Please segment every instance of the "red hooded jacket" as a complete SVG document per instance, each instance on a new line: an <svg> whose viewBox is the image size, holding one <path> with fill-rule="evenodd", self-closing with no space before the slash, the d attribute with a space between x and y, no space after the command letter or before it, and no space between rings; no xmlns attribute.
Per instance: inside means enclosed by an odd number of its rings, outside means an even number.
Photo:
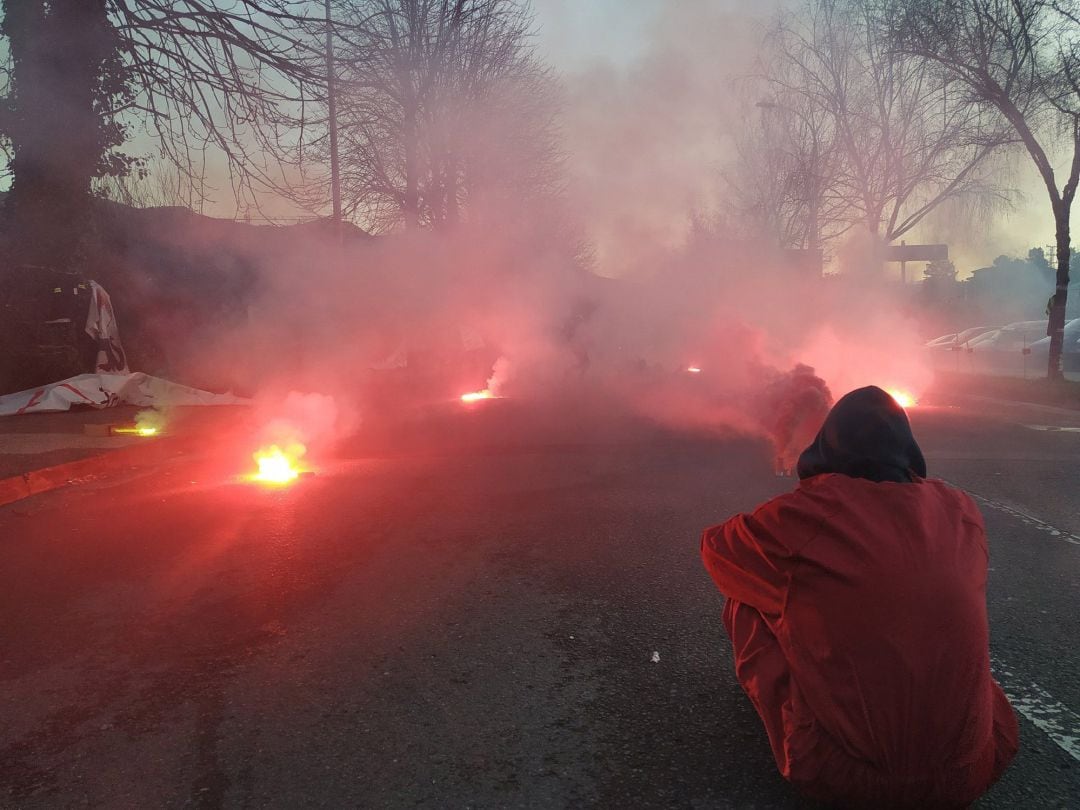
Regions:
<svg viewBox="0 0 1080 810"><path fill-rule="evenodd" d="M765 723L781 773L811 796L854 806L940 807L967 806L997 779L1017 751L1018 722L990 671L988 621L984 597L989 555L983 521L972 498L942 482L913 476L910 483L871 480L839 474L818 474L801 481L797 489L705 531L701 548L704 564L721 592L729 598L724 618L734 643L737 675Z"/></svg>

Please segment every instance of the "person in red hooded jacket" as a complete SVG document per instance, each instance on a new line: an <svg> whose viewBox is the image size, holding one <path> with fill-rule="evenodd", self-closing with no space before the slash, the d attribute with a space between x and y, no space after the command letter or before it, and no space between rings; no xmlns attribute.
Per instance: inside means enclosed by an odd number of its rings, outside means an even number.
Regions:
<svg viewBox="0 0 1080 810"><path fill-rule="evenodd" d="M1009 765L1018 750L1018 724L1010 704L991 674L985 590L988 566L987 540L981 515L969 495L927 476L926 465L903 409L880 388L869 387L850 392L833 406L814 442L799 456L797 489L705 531L701 546L703 563L726 600L722 621L733 644L736 675L763 722L779 772L807 797L846 807L948 808L968 806L987 790Z"/></svg>

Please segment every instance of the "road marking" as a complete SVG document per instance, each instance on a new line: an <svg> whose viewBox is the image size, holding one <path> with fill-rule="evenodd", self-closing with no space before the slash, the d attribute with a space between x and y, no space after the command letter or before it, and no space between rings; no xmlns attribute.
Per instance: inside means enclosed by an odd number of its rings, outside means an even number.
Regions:
<svg viewBox="0 0 1080 810"><path fill-rule="evenodd" d="M1057 745L1074 759L1080 762L1080 716L1056 700L1038 684L1019 681L1009 667L996 657L992 657L991 662L993 670L1011 704L1015 710L1043 732ZM980 504L1018 519L1023 523L1074 545L1080 545L1080 537L1057 528L1021 511L967 490L963 490Z"/></svg>
<svg viewBox="0 0 1080 810"><path fill-rule="evenodd" d="M1074 426L1064 426L1042 425L1024 424L1023 427L1036 431L1051 432L1059 432L1080 433L1080 427Z"/></svg>
<svg viewBox="0 0 1080 810"><path fill-rule="evenodd" d="M1056 700L1037 684L1018 682L1013 672L996 657L992 661L992 668L1014 709L1038 728L1075 760L1080 761L1080 716Z"/></svg>
<svg viewBox="0 0 1080 810"><path fill-rule="evenodd" d="M1060 529L1012 507L977 494L968 490L964 490L978 503L987 507L1014 517L1023 523L1047 534L1054 538L1059 539L1071 544L1080 546L1080 536L1070 532Z"/></svg>

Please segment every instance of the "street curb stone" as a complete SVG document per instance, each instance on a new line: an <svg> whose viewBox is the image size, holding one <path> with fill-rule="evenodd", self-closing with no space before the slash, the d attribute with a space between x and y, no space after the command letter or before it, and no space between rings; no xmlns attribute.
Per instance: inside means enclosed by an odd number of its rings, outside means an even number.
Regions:
<svg viewBox="0 0 1080 810"><path fill-rule="evenodd" d="M183 452L177 439L163 437L148 445L137 445L108 451L81 459L35 470L0 480L0 506L4 506L32 496L60 488L70 484L98 479L127 468L132 468L144 463L155 463L171 452L178 453Z"/></svg>

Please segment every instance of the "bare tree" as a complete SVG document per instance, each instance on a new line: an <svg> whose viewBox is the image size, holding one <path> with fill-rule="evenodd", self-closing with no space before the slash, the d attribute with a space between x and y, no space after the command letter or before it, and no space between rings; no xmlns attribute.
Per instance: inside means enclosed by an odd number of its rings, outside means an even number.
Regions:
<svg viewBox="0 0 1080 810"><path fill-rule="evenodd" d="M893 0L885 4L886 20L895 50L942 68L965 88L964 102L974 109L992 109L1004 117L1036 165L1048 193L1055 224L1057 268L1055 291L1051 300L1048 328L1051 340L1048 362L1048 377L1059 380L1063 375L1061 363L1070 263L1070 218L1080 176L1080 4L1075 0ZM1053 162L1054 147L1063 141L1070 159L1060 181Z"/></svg>
<svg viewBox="0 0 1080 810"><path fill-rule="evenodd" d="M91 183L94 196L136 208L165 207L188 207L202 214L201 203L207 192L190 187L191 173L160 157L147 159L137 172L97 178Z"/></svg>
<svg viewBox="0 0 1080 810"><path fill-rule="evenodd" d="M802 12L782 15L771 36L774 58L766 76L777 106L800 115L806 128L811 124L837 155L835 169L822 179L827 185L816 193L848 211L834 211L835 216L851 225L859 225L886 244L904 236L947 201L968 198L1006 198L1005 192L994 184L987 160L1007 139L1006 132L994 115L965 103L956 89L957 79L928 62L894 51L881 35L880 21L870 4L853 0L812 0Z"/></svg>
<svg viewBox="0 0 1080 810"><path fill-rule="evenodd" d="M748 89L748 96L754 100L743 119L744 124L736 134L734 143L738 158L736 165L724 173L730 192L729 206L737 222L743 222L754 233L783 248L817 251L850 228L847 203L835 194L842 162L831 121L821 108L807 103L801 95L777 95L772 88L754 82Z"/></svg>
<svg viewBox="0 0 1080 810"><path fill-rule="evenodd" d="M511 0L338 0L335 12L339 32L337 52L341 95L338 100L343 190L346 214L379 232L400 226L441 228L457 224L466 208L474 215L497 206L499 199L511 189L520 198L549 191L556 177L557 153L554 126L554 93L551 78L531 52L532 19L526 4Z"/></svg>
<svg viewBox="0 0 1080 810"><path fill-rule="evenodd" d="M135 96L126 116L140 123L157 142L164 157L188 175L185 187L203 190L206 153L211 149L225 156L234 193L240 204L257 205L257 189L280 187L294 152L304 143L307 111L325 99L326 77L319 40L311 21L322 19L322 4L313 0L109 0L111 18L121 38L123 57L131 72Z"/></svg>
<svg viewBox="0 0 1080 810"><path fill-rule="evenodd" d="M305 108L325 98L325 72L317 39L312 36L310 20L321 15L321 4L310 0L91 0L7 0L4 27L8 63L0 73L5 107L0 113L8 170L18 172L19 135L11 129L35 106L29 99L38 93L63 102L66 116L92 118L100 131L120 134L119 142L142 130L165 159L187 177L181 185L193 191L189 203L196 206L207 191L205 180L208 153L215 152L225 158L238 204L256 204L256 188L277 186L293 154L305 139ZM89 42L87 28L69 8L96 11L102 38L107 37L113 50L103 68L60 69L59 62L75 49L60 42ZM21 88L11 81L11 69L23 46L45 41L46 32L52 44L43 47L46 61L54 64L47 72L22 70ZM94 101L74 102L71 92L81 78L110 90ZM124 157L114 150L105 174L117 177L128 167L115 162ZM55 139L30 138L21 145L23 153L45 147ZM89 182L88 175L72 180L81 187ZM61 109L57 103L43 109Z"/></svg>

